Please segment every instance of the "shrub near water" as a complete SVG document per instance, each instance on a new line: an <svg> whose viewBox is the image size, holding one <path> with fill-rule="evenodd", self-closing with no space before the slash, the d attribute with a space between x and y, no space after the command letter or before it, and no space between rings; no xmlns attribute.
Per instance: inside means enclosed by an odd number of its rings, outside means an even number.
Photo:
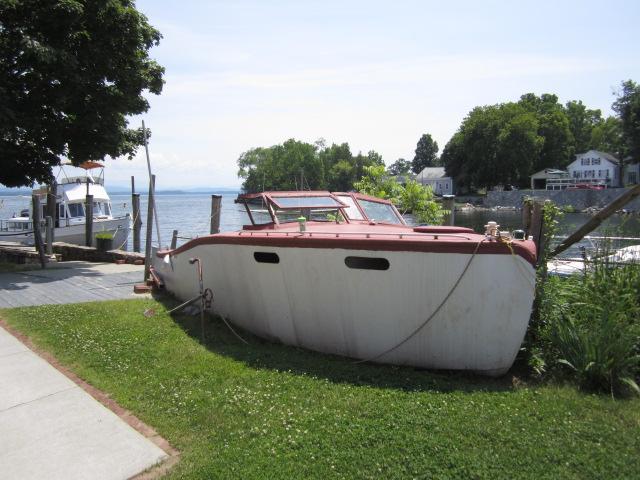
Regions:
<svg viewBox="0 0 640 480"><path fill-rule="evenodd" d="M572 374L583 388L610 392L612 395L628 388L639 393L638 382L640 375L640 264L612 265L606 255L590 264L585 273L566 278L550 278L544 288L544 296L541 306L541 321L538 326L538 348L547 365L559 367Z"/></svg>

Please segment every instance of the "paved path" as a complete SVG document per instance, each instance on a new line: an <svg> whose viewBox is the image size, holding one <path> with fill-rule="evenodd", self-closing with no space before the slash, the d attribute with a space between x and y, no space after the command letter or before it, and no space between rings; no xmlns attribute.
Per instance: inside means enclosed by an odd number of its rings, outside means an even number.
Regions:
<svg viewBox="0 0 640 480"><path fill-rule="evenodd" d="M112 412L6 331L0 327L0 476L3 480L58 479L127 479L158 463L167 457L165 452L131 427Z"/></svg>
<svg viewBox="0 0 640 480"><path fill-rule="evenodd" d="M48 264L46 269L38 269L21 272L5 273L0 273L0 308L7 308L47 304L59 304L118 299L134 298L133 287L135 283L142 283L144 267L126 264L120 265L109 263L94 263L75 261Z"/></svg>

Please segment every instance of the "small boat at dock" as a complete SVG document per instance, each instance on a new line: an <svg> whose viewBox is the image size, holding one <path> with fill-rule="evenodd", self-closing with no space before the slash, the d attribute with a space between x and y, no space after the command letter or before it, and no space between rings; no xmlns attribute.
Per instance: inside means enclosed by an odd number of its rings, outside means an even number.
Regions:
<svg viewBox="0 0 640 480"><path fill-rule="evenodd" d="M61 165L55 179L56 185L56 200L54 234L55 241L84 245L86 241L86 221L85 202L88 194L93 196L93 237L92 244L95 245L95 235L106 232L113 236L113 248L126 249L131 223L130 215L113 216L110 198L104 186L104 166L96 162L85 162L78 167L67 165ZM12 218L0 220L0 240L30 245L34 245L33 221L30 209L26 208ZM48 187L41 187L32 192L39 196L43 211L47 203ZM41 229L44 233L44 221Z"/></svg>
<svg viewBox="0 0 640 480"><path fill-rule="evenodd" d="M154 257L154 269L168 290L184 301L199 296L200 282L194 263L197 258L202 269L202 284L212 295L211 311L256 335L290 345L367 361L433 369L464 370L492 376L504 374L511 366L524 338L534 297L536 250L533 241L512 239L491 223L484 234L467 228L447 226L408 226L396 208L388 201L356 193L298 192L266 192L239 196L250 222L242 230L198 237L174 249L158 251Z"/></svg>

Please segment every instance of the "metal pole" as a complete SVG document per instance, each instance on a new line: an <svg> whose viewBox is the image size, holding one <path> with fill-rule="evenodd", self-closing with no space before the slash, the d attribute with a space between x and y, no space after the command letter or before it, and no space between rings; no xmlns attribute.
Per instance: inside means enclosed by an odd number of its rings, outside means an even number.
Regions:
<svg viewBox="0 0 640 480"><path fill-rule="evenodd" d="M157 210L155 207L155 179L152 183L153 193L151 196L150 201L153 199L154 204L153 207L153 211L156 227L157 237L159 247L163 244L161 242L160 229L159 224L157 216ZM142 121L144 144L149 175L150 179L152 175L151 171L149 151L148 149L147 134L145 125L144 120Z"/></svg>
<svg viewBox="0 0 640 480"><path fill-rule="evenodd" d="M85 245L91 248L93 241L93 195L86 194L85 215Z"/></svg>
<svg viewBox="0 0 640 480"><path fill-rule="evenodd" d="M210 231L211 234L215 234L219 233L220 229L220 221L221 207L222 195L214 194L211 197L211 208Z"/></svg>
<svg viewBox="0 0 640 480"><path fill-rule="evenodd" d="M54 229L53 218L49 214L46 218L46 236L45 234L46 242L46 251L47 255L53 255L53 240L54 232L53 234Z"/></svg>
<svg viewBox="0 0 640 480"><path fill-rule="evenodd" d="M153 201L155 182L155 175L151 175L149 184L148 203L148 207L145 250L145 260L144 279L146 280L149 276L151 261L151 255L152 233L153 228L154 206L154 199Z"/></svg>

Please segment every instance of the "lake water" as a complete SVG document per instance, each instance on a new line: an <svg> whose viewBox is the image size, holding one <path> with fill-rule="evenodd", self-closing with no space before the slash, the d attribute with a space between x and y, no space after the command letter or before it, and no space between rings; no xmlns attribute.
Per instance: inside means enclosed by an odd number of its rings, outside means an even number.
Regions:
<svg viewBox="0 0 640 480"><path fill-rule="evenodd" d="M160 229L160 237L162 245L169 245L173 230L177 228L180 238L178 244L184 243L187 239L208 234L210 226L211 195L200 193L196 194L157 194L156 199ZM484 231L484 225L491 220L496 221L504 231L521 228L522 224L520 211L503 210L487 211L482 209L462 212L456 212L456 225L469 227L479 232ZM640 237L640 219L636 216L624 216L616 215L607 220L593 235L614 235L622 237ZM233 202L238 194L224 193L222 196L221 231L237 230L249 221L243 206ZM8 218L24 208L28 208L30 199L20 196L0 196L0 218ZM566 213L559 224L559 235L565 236L571 233L590 218L589 214L575 213ZM123 215L131 212L131 196L127 194L111 194L114 215ZM147 197L141 195L141 206L143 221L141 240L144 246L145 231L146 227ZM616 246L617 247L639 242L628 241ZM157 244L157 234L154 226L154 244ZM129 240L129 249L132 249L132 239Z"/></svg>

